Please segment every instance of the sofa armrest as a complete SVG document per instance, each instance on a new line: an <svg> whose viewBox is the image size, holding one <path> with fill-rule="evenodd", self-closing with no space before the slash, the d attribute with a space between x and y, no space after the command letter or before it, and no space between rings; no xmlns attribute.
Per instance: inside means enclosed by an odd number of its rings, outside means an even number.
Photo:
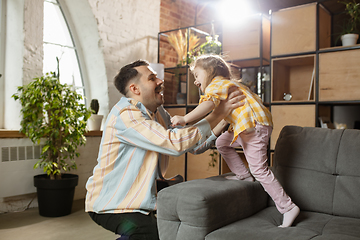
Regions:
<svg viewBox="0 0 360 240"><path fill-rule="evenodd" d="M175 240L192 239L190 240L204 239L207 234L221 227L250 216L263 209L267 206L268 196L261 186L258 182L253 182L230 180L225 179L223 175L212 177L211 178L195 180L182 183L161 190L158 195L157 206L157 217L160 239L165 240L171 239Z"/></svg>

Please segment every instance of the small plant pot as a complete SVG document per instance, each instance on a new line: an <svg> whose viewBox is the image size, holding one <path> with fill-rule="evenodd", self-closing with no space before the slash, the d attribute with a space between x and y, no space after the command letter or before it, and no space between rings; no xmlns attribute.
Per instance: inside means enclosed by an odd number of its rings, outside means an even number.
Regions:
<svg viewBox="0 0 360 240"><path fill-rule="evenodd" d="M93 131L99 131L101 128L102 121L103 117L103 115L92 114L90 118L88 120L88 130Z"/></svg>
<svg viewBox="0 0 360 240"><path fill-rule="evenodd" d="M59 217L71 214L75 188L78 184L78 175L72 174L62 174L62 179L56 180L52 180L45 174L43 174L34 176L34 185L37 189L37 194L39 209L39 215L46 217Z"/></svg>
<svg viewBox="0 0 360 240"><path fill-rule="evenodd" d="M357 34L344 34L346 35L342 35L341 38L342 42L342 46L349 46L356 45L359 35Z"/></svg>

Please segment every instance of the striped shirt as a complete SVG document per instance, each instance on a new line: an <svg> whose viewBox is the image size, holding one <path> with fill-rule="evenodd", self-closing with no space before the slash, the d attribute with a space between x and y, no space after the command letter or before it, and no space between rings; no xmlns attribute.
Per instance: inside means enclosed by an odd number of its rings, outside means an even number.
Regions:
<svg viewBox="0 0 360 240"><path fill-rule="evenodd" d="M273 126L271 112L262 104L262 100L248 88L240 83L219 77L215 77L210 84L206 87L204 95L200 99L200 104L204 101L213 101L216 107L220 102L220 100L224 100L227 99L228 91L229 87L236 86L242 91L246 98L243 100L246 103L242 106L233 110L225 119L230 125L229 131L234 131L234 137L232 143L236 140L239 134L247 129L251 129L255 127L256 123L263 125L269 126Z"/></svg>
<svg viewBox="0 0 360 240"><path fill-rule="evenodd" d="M149 112L142 103L126 97L122 97L119 102L115 105L107 117L97 160L98 162L93 171L93 175L88 180L86 184L87 192L85 206L85 210L98 213L115 213L138 212L146 214L156 209L156 179L158 175L158 161L159 153L176 156L178 156L189 150L197 151L201 152L200 148L207 147L217 138L212 134L209 123L204 119L193 126L181 129L167 129L170 123L170 115L164 116L165 110L158 111L154 114Z"/></svg>

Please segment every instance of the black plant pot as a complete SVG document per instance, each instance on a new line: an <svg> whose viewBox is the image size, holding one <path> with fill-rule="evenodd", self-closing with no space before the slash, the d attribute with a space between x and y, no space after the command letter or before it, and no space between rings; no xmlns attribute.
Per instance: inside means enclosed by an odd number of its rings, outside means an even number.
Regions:
<svg viewBox="0 0 360 240"><path fill-rule="evenodd" d="M52 180L45 174L43 174L34 176L34 185L37 189L37 193L39 209L39 215L47 217L58 217L68 215L71 213L74 194L75 188L78 183L78 175L72 174L62 174L62 179L58 180Z"/></svg>

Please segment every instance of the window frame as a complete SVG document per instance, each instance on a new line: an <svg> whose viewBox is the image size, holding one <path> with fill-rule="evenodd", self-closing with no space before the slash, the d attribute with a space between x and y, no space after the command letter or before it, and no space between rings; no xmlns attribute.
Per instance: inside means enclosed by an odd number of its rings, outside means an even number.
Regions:
<svg viewBox="0 0 360 240"><path fill-rule="evenodd" d="M101 40L96 20L88 0L58 0L61 5L65 18L66 19L74 41L78 49L77 56L82 74L88 108L91 99L98 99L100 104L99 114L107 115L109 111L109 95L108 82L104 58L102 50ZM21 114L21 107L19 103L10 97L17 91L17 87L24 84L23 56L24 46L23 32L24 26L24 9L26 1L20 0L1 0L2 6L2 11L7 14L2 16L5 21L1 23L6 27L6 33L2 36L4 40L4 50L0 58L3 57L4 74L0 81L4 87L0 86L0 97L0 129L15 130L20 130Z"/></svg>
<svg viewBox="0 0 360 240"><path fill-rule="evenodd" d="M6 19L5 20L6 13L5 15L6 7L6 1L8 0L0 0L0 75L1 73L0 80L0 129L4 128L4 123L5 119L4 118L5 98L5 79L4 75L5 65L5 45L6 25L5 23Z"/></svg>

